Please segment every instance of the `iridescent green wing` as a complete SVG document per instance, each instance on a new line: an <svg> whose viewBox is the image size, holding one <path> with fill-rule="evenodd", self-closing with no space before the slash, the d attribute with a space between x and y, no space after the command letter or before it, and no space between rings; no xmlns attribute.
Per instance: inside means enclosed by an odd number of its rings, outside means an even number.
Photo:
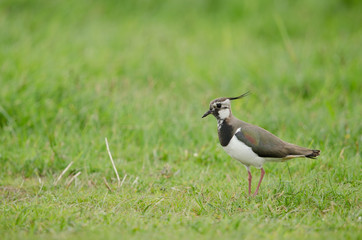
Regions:
<svg viewBox="0 0 362 240"><path fill-rule="evenodd" d="M255 152L259 157L272 158L283 158L287 156L287 150L285 147L285 142L284 142L269 132L259 127L251 125L247 125L240 128L240 130L235 134L238 139L243 142L248 146L252 148L253 152Z"/></svg>

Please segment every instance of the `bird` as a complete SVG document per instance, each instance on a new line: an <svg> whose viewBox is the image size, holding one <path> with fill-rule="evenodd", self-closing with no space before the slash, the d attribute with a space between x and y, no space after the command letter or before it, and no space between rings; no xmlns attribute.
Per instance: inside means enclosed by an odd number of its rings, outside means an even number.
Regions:
<svg viewBox="0 0 362 240"><path fill-rule="evenodd" d="M209 110L201 117L204 118L211 114L216 118L219 142L228 155L237 160L245 166L248 172L248 189L249 197L251 194L251 189L252 177L250 167L253 166L261 170L260 178L256 190L253 195L253 197L257 195L265 173L262 165L267 162L284 162L296 158L309 158L314 159L320 155L320 150L310 149L289 143L282 140L268 131L260 127L243 121L238 119L232 114L231 107L231 101L243 98L250 94L247 92L237 97L223 97L212 100L209 105Z"/></svg>

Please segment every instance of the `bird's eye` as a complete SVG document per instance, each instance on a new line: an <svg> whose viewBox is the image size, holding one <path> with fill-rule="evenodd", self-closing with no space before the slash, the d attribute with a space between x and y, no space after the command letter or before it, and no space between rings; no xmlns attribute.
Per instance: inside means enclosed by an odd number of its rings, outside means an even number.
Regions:
<svg viewBox="0 0 362 240"><path fill-rule="evenodd" d="M221 103L217 103L216 106L217 108L221 108Z"/></svg>

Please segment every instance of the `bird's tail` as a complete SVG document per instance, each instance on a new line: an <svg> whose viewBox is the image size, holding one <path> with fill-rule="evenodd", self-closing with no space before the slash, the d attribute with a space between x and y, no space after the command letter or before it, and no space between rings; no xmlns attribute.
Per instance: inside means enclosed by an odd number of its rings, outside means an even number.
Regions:
<svg viewBox="0 0 362 240"><path fill-rule="evenodd" d="M315 150L306 148L292 144L289 144L288 147L289 152L288 153L289 156L296 156L310 158L314 159L315 158L320 155L320 150Z"/></svg>
<svg viewBox="0 0 362 240"><path fill-rule="evenodd" d="M314 159L315 158L320 155L320 150L312 150L311 149L312 153L305 155L305 157Z"/></svg>

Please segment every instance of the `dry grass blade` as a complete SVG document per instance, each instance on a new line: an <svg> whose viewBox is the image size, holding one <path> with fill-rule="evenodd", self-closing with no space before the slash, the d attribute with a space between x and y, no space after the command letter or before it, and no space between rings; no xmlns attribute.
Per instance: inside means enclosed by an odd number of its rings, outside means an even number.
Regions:
<svg viewBox="0 0 362 240"><path fill-rule="evenodd" d="M118 183L118 187L120 187L121 183L119 175L114 162L110 151L108 141L106 137L105 139L106 145L109 156L113 166L113 168L116 174Z"/></svg>
<svg viewBox="0 0 362 240"><path fill-rule="evenodd" d="M106 187L107 187L110 192L112 192L112 190L107 181L105 177L103 177L104 183Z"/></svg>
<svg viewBox="0 0 362 240"><path fill-rule="evenodd" d="M54 181L54 186L56 186L58 182L59 182L62 177L71 166L73 163L73 161L68 164L68 165L59 176L55 182Z"/></svg>
<svg viewBox="0 0 362 240"><path fill-rule="evenodd" d="M76 178L77 177L82 173L80 172L79 172L73 176L68 182L66 185L67 189L71 184Z"/></svg>
<svg viewBox="0 0 362 240"><path fill-rule="evenodd" d="M127 174L124 175L126 176L124 176L120 185L121 188L127 176Z"/></svg>

